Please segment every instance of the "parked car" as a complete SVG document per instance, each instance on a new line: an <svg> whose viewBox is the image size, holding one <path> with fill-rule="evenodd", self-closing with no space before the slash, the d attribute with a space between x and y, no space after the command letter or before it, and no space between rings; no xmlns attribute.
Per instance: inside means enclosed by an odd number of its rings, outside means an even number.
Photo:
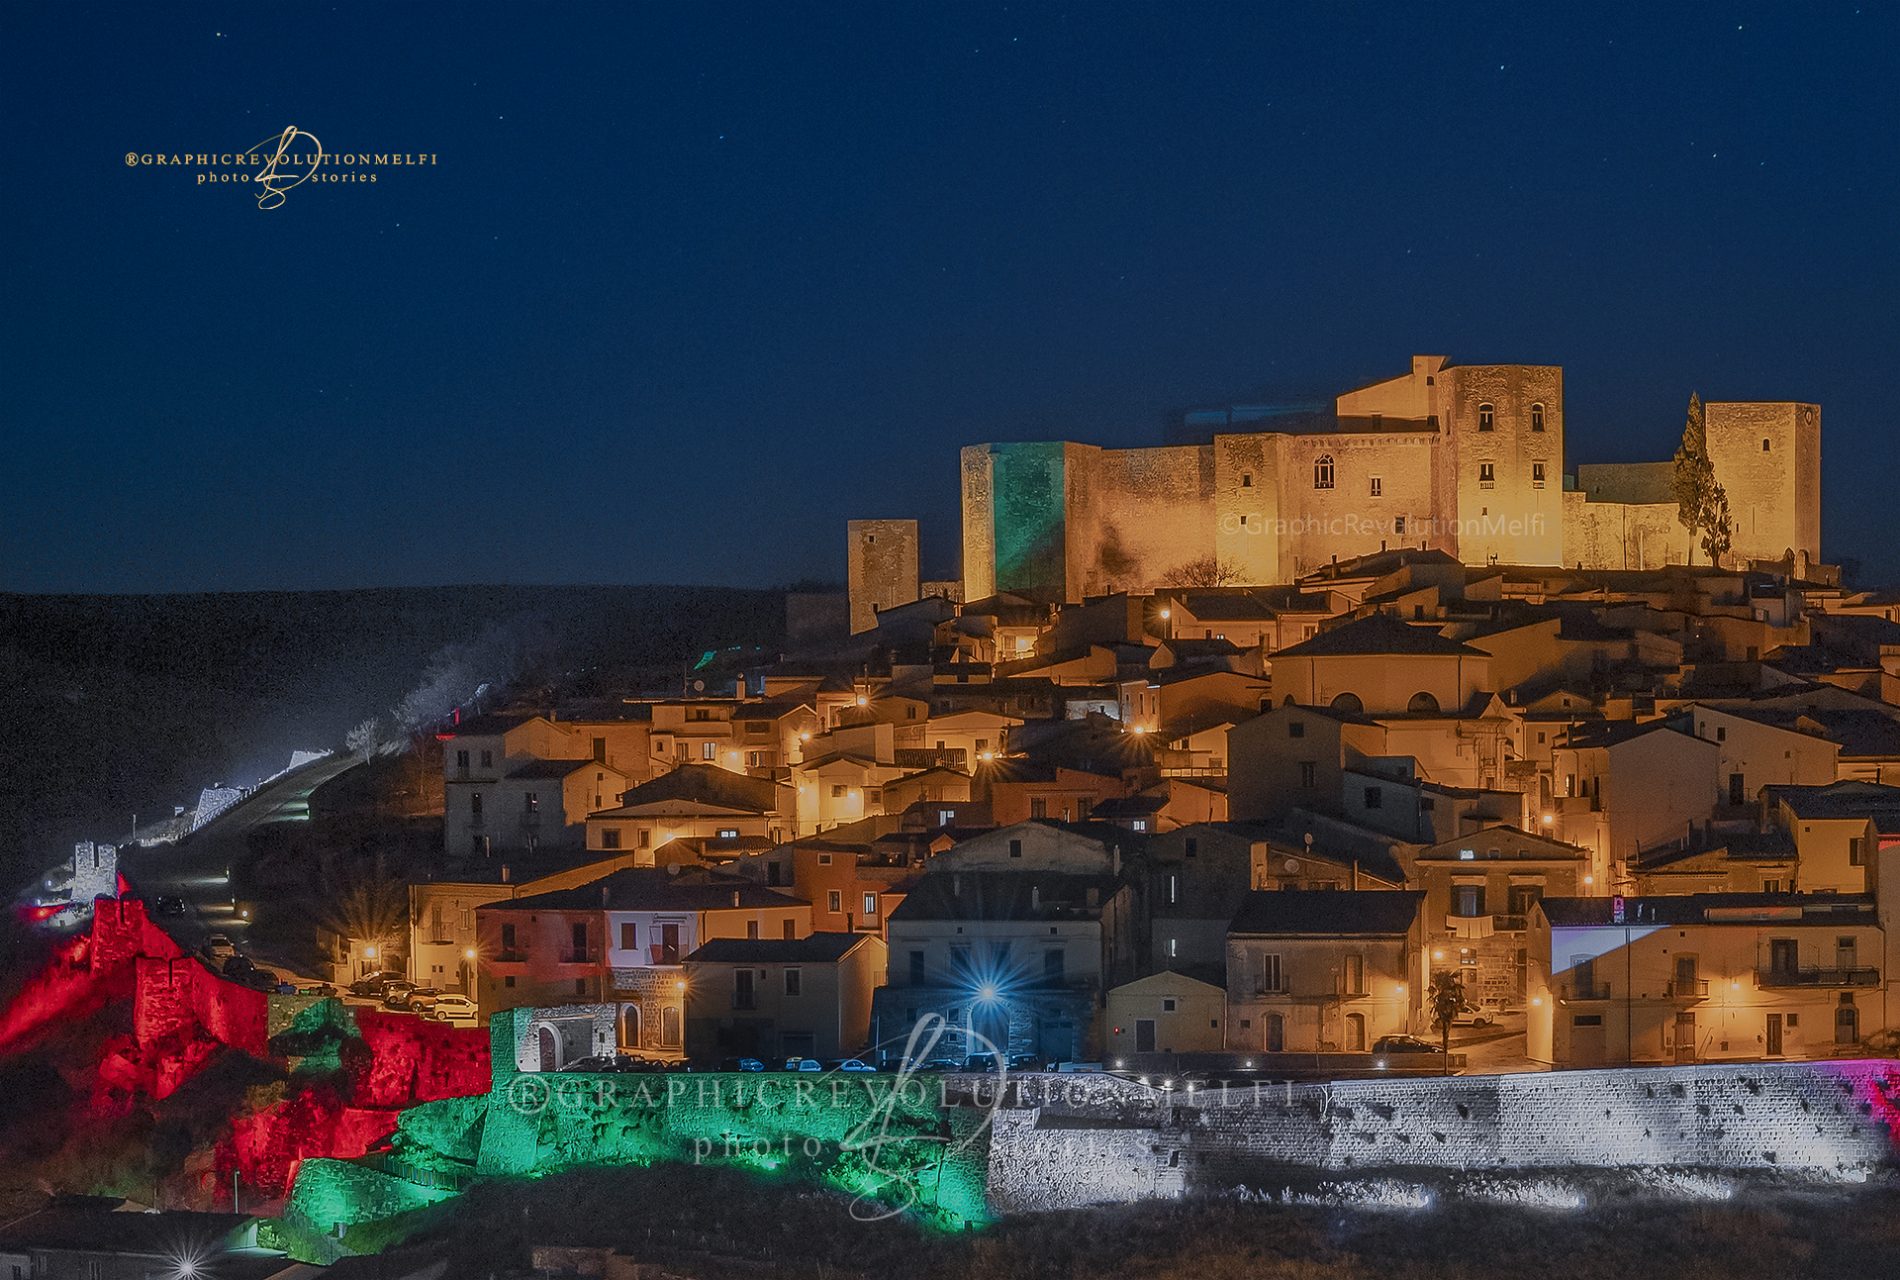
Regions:
<svg viewBox="0 0 1900 1280"><path fill-rule="evenodd" d="M934 1058L911 1065L906 1069L913 1073L960 1072L964 1070L963 1060L949 1058Z"/></svg>
<svg viewBox="0 0 1900 1280"><path fill-rule="evenodd" d="M1042 1060L1033 1055L1017 1054L1002 1056L995 1054L982 1054L967 1058L959 1069L971 1073L995 1073L1002 1069L1010 1072L1041 1071L1045 1065Z"/></svg>
<svg viewBox="0 0 1900 1280"><path fill-rule="evenodd" d="M1415 1036L1399 1034L1382 1036L1374 1042L1372 1049L1376 1066L1382 1068L1387 1066L1391 1058L1413 1055L1441 1055L1439 1046Z"/></svg>
<svg viewBox="0 0 1900 1280"><path fill-rule="evenodd" d="M845 1058L828 1063L826 1069L833 1072L852 1073L874 1073L877 1069L857 1058Z"/></svg>
<svg viewBox="0 0 1900 1280"><path fill-rule="evenodd" d="M234 979L244 974L255 970L256 966L250 958L240 953L232 953L224 958L219 970L223 975Z"/></svg>
<svg viewBox="0 0 1900 1280"><path fill-rule="evenodd" d="M791 1072L810 1073L818 1073L824 1070L823 1066L817 1059L796 1057L790 1057L785 1060L782 1070Z"/></svg>
<svg viewBox="0 0 1900 1280"><path fill-rule="evenodd" d="M218 961L222 961L236 954L236 949L230 938L222 933L214 933L207 937L203 949L205 954Z"/></svg>
<svg viewBox="0 0 1900 1280"><path fill-rule="evenodd" d="M475 1002L464 995L449 993L436 996L426 1010L425 1016L442 1021L461 1021L474 1022L478 1016L478 1008Z"/></svg>
<svg viewBox="0 0 1900 1280"><path fill-rule="evenodd" d="M726 1072L762 1072L766 1069L763 1061L753 1057L737 1057L723 1059L717 1064L716 1070Z"/></svg>
<svg viewBox="0 0 1900 1280"><path fill-rule="evenodd" d="M182 898L171 896L159 896L154 899L153 904L155 914L160 917L174 917L183 916L186 912L186 905Z"/></svg>
<svg viewBox="0 0 1900 1280"><path fill-rule="evenodd" d="M391 1009L421 1012L439 992L434 988L424 987L405 979L397 979L386 984L382 997L383 1006ZM422 1002L419 1007L418 1000Z"/></svg>
<svg viewBox="0 0 1900 1280"><path fill-rule="evenodd" d="M297 982L292 984L292 993L301 996L334 997L338 992L332 984L321 982Z"/></svg>
<svg viewBox="0 0 1900 1280"><path fill-rule="evenodd" d="M667 1064L654 1060L620 1053L585 1056L558 1069L563 1073L643 1073L664 1071Z"/></svg>
<svg viewBox="0 0 1900 1280"><path fill-rule="evenodd" d="M1523 1014L1526 1010L1519 1004L1511 1004L1496 998L1488 998L1476 1004L1468 1004L1453 1020L1453 1026L1470 1026L1480 1028L1492 1026L1504 1018Z"/></svg>
<svg viewBox="0 0 1900 1280"><path fill-rule="evenodd" d="M351 995L378 999L384 998L391 983L405 981L397 973L383 972L361 978L350 984L347 989Z"/></svg>

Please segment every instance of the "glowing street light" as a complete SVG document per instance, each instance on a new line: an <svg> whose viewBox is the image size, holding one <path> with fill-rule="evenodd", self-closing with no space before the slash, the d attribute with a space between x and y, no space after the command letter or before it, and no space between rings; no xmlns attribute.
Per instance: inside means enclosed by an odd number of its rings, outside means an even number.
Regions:
<svg viewBox="0 0 1900 1280"><path fill-rule="evenodd" d="M986 982L979 985L976 991L976 998L983 1003L994 1003L1001 998L1000 988L994 982Z"/></svg>

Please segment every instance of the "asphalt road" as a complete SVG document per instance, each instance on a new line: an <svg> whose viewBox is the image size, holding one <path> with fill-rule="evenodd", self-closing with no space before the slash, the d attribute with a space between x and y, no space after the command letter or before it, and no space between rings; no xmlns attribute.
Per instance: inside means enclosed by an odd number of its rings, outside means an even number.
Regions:
<svg viewBox="0 0 1900 1280"><path fill-rule="evenodd" d="M246 945L247 919L241 918L231 896L230 873L243 867L251 859L250 836L258 829L275 823L308 821L311 792L359 763L351 754L322 759L273 781L179 843L121 850L120 869L134 893L151 903L159 896L180 898L186 905L185 915L152 918L185 948L197 952L214 932L228 935L239 949L261 963L294 973L296 968Z"/></svg>

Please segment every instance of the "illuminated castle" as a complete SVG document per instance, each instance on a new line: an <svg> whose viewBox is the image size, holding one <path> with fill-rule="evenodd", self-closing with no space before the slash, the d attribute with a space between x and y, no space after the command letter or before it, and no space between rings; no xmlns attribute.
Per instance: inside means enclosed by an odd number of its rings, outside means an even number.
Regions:
<svg viewBox="0 0 1900 1280"><path fill-rule="evenodd" d="M1327 419L1297 429L1235 430L1256 420L1242 409L1189 417L1212 437L1202 442L1116 450L1064 441L969 445L960 455L965 599L1011 590L1058 600L1199 581L1282 584L1335 560L1399 547L1440 549L1469 564L1579 565L1597 569L1650 568L1689 561L1691 541L1669 492L1670 462L1580 466L1574 484L1565 478L1562 368L1536 365L1453 365L1440 356L1414 356L1409 373L1340 395ZM1707 407L1708 448L1735 521L1730 564L1793 557L1797 564L1819 562L1819 407L1812 403L1710 403Z"/></svg>

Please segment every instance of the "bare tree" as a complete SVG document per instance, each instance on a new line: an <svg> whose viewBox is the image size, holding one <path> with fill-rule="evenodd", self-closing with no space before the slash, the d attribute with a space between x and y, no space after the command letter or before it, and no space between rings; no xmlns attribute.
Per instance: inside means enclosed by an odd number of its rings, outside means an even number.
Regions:
<svg viewBox="0 0 1900 1280"><path fill-rule="evenodd" d="M368 761L380 745L380 717L370 717L356 725L346 734L345 743L347 749L353 754L360 756L364 762Z"/></svg>
<svg viewBox="0 0 1900 1280"><path fill-rule="evenodd" d="M1164 585L1179 587L1217 587L1242 584L1245 579L1244 570L1237 563L1211 555L1187 561L1169 570L1164 576Z"/></svg>

